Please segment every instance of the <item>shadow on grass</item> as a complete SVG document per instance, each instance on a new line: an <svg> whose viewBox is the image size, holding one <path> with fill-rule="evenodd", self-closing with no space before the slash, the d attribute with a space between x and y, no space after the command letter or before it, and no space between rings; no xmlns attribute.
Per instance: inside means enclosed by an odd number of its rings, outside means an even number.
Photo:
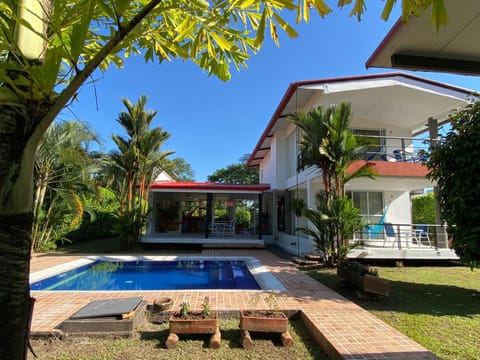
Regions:
<svg viewBox="0 0 480 360"><path fill-rule="evenodd" d="M480 313L480 292L474 289L464 288L452 285L444 285L417 283L390 280L391 286L390 296L379 301L371 301L359 300L354 289L341 286L341 282L332 268L328 270L303 269L307 274L353 302L368 310L381 311L392 311L413 314L423 314L435 316L453 315L463 317L471 317Z"/></svg>

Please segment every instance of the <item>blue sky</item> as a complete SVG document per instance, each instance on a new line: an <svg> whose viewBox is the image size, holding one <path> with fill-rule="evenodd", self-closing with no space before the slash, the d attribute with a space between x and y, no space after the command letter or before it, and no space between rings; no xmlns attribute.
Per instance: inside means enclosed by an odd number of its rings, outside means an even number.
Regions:
<svg viewBox="0 0 480 360"><path fill-rule="evenodd" d="M123 134L122 130L115 120L124 107L120 98L127 98L135 103L141 95L148 95L147 109L159 111L153 125L160 126L172 135L162 150L175 150L173 157L182 157L192 166L196 181L203 181L216 170L238 162L244 154L251 153L290 83L297 81L388 72L387 69L365 69L365 62L398 18L399 7L387 22L380 19L382 1L369 1L369 6L361 22L347 16L350 10L334 8L334 13L323 19L312 13L311 23L296 25L299 37L293 40L281 35L279 49L267 37L263 49L249 60L248 68L238 72L232 68L232 79L226 83L206 74L192 62L179 60L162 63L145 63L141 57L128 58L123 69L109 68L106 73L95 73L96 85L86 84L79 93L78 101L60 115L60 119L67 120L77 117L92 127L103 141L107 152L114 146L110 138L112 133ZM457 75L414 72L415 75L475 90L480 90L479 78Z"/></svg>

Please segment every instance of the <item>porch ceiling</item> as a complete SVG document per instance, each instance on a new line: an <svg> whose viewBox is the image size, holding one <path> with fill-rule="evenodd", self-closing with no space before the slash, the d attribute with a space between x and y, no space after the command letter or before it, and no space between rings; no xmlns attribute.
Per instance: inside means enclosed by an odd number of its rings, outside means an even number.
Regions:
<svg viewBox="0 0 480 360"><path fill-rule="evenodd" d="M386 128L393 127L406 130L411 136L427 130L427 121L430 116L436 119L441 123L446 120L451 110L465 105L465 95L460 95L452 89L446 89L431 83L423 83L399 76L393 76L388 79L366 79L362 81L352 81L339 84L326 84L301 87L297 90L298 94L289 101L282 115L286 115L297 106L306 110L320 106L324 107L344 101L351 103L353 116L352 125L358 125L365 121L377 123L379 127ZM282 127L282 122L278 122L278 127Z"/></svg>
<svg viewBox="0 0 480 360"><path fill-rule="evenodd" d="M480 29L480 6L478 0L446 0L445 4L449 19L447 25L442 25L437 32L431 22L431 6L421 17L412 17L406 22L397 21L397 22L367 61L366 67L394 68L401 69L449 72L472 75L480 75L480 50L478 46L478 36Z"/></svg>

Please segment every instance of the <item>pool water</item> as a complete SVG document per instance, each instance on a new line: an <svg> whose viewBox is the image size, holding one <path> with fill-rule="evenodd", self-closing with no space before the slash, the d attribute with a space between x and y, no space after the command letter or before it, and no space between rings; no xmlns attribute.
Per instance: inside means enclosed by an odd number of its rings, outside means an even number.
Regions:
<svg viewBox="0 0 480 360"><path fill-rule="evenodd" d="M31 290L175 290L198 289L244 289L254 290L261 289L243 261L201 261L197 260L179 261L141 261L97 261L51 277L35 282L30 285Z"/></svg>

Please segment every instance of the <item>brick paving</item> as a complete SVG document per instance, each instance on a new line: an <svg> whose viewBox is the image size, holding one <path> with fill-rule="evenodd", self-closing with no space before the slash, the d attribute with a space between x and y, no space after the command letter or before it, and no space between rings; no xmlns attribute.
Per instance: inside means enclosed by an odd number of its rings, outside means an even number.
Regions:
<svg viewBox="0 0 480 360"><path fill-rule="evenodd" d="M274 274L287 290L279 293L277 297L280 309L299 311L305 324L331 359L439 359L434 354L365 310L298 270L290 260L282 258L267 250L209 249L202 251L202 256L253 256ZM188 301L194 310L200 309L205 295L210 297L212 309L220 311L236 311L249 308L249 299L256 291L224 290L184 290L182 291L123 291L73 292L33 291L32 295L36 300L32 323L32 335L62 335L57 328L59 324L91 301L108 298L118 298L140 296L150 303L157 298L167 296L174 300L174 310L184 301ZM81 258L84 256L54 255L34 255L31 262L31 273ZM258 308L268 308L268 304L263 303Z"/></svg>

